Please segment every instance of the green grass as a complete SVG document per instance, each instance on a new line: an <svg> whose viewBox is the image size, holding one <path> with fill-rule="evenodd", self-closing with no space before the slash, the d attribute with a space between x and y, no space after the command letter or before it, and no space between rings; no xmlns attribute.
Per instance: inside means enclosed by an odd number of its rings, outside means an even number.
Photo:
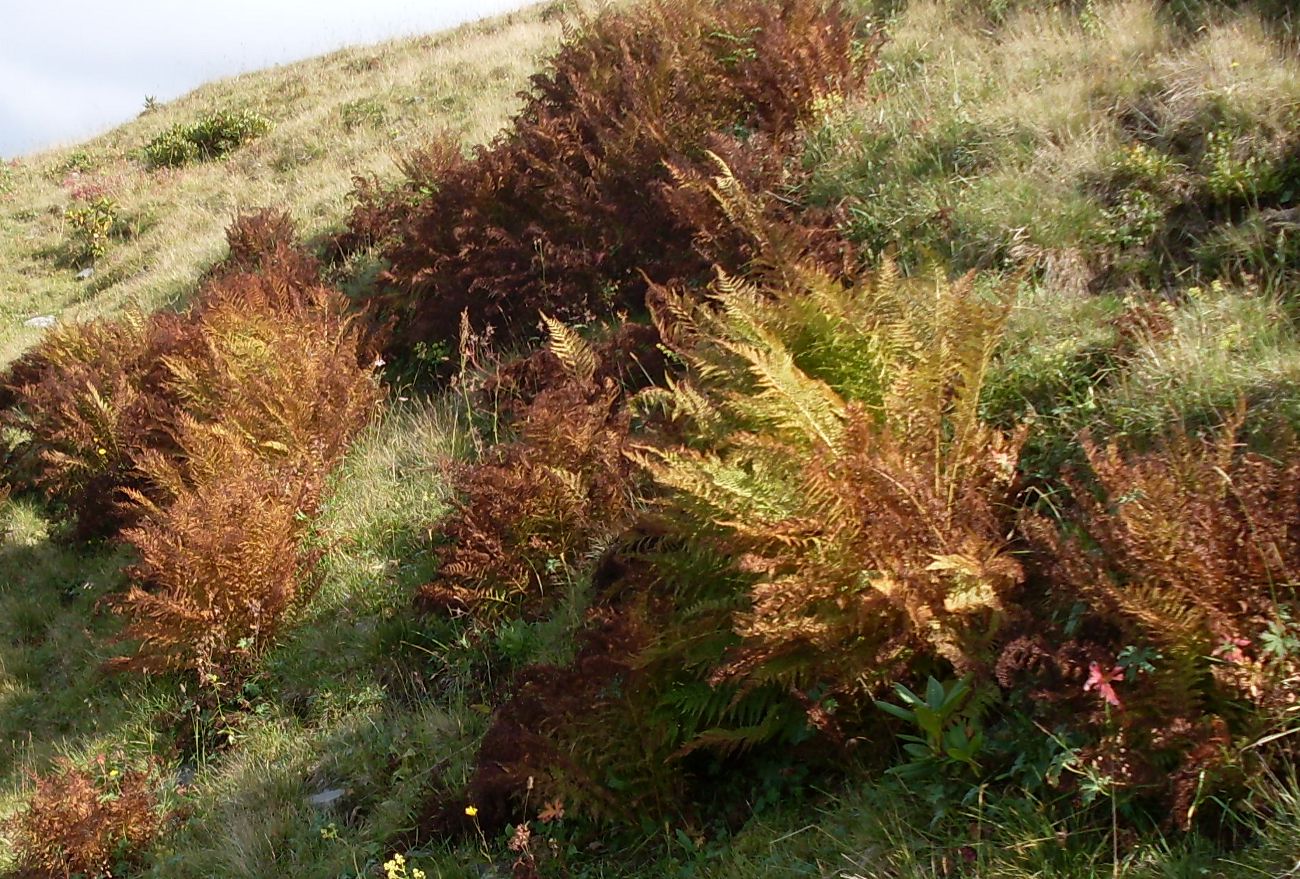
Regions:
<svg viewBox="0 0 1300 879"><path fill-rule="evenodd" d="M890 35L868 94L831 114L807 153L813 176L808 195L816 201L845 207L850 232L873 256L893 248L906 269L934 260L957 268L1033 265L1057 289L1133 284L1183 285L1228 272L1276 283L1297 271L1296 233L1275 212L1295 205L1300 193L1294 122L1300 118L1300 65L1290 47L1249 4L1236 13L1197 17L1194 28L1152 0L1096 0L1086 3L964 3L957 0L914 0L891 3L862 1ZM1136 145L1166 159L1170 171L1163 188L1131 180L1122 167ZM1224 162L1205 147L1206 132L1215 132L1226 149Z"/></svg>

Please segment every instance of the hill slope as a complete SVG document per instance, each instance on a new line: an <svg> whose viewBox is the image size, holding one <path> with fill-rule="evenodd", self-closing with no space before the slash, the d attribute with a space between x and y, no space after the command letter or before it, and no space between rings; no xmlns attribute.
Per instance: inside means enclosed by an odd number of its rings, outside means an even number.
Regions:
<svg viewBox="0 0 1300 879"><path fill-rule="evenodd" d="M594 131L638 157L659 155L661 128L621 123L607 93L554 94L484 155L401 160L445 131L464 145L487 142L509 118L527 78L561 42L562 3L428 37L357 49L213 84L84 145L32 157L0 169L0 362L52 337L27 319L52 313L62 323L169 307L221 290L223 230L241 207L286 208L310 245L347 226L356 251L326 268L330 280L400 323L481 280L523 346L540 316L570 306L588 340L550 323L551 353L513 360L481 325L438 323L410 361L462 367L451 386L394 371L388 400L336 469L304 542L320 584L250 669L232 663L229 682L181 671L150 677L102 672L122 650L117 606L136 559L128 544L73 541L67 497L22 490L4 500L0 571L0 816L23 815L38 775L68 756L115 803L140 766L170 817L138 862L110 875L257 877L582 876L1062 877L1281 876L1300 848L1300 791L1294 778L1295 672L1300 643L1283 577L1264 604L1230 607L1255 570L1218 569L1220 523L1295 507L1248 480L1251 472L1296 479L1291 457L1177 458L1220 505L1159 507L1160 546L1105 529L1163 485L1165 457L1110 470L1111 505L1076 506L1065 471L1087 472L1081 430L1135 455L1218 427L1243 402L1242 448L1285 451L1300 420L1300 342L1294 326L1300 248L1288 218L1300 189L1300 76L1287 9L1271 4L917 0L851 4L854 41L832 45L870 76L852 93L801 97L799 58L762 59L751 33L689 18L761 5L681 2L714 79L660 79L705 106L751 68L773 70L800 123L776 134L745 99L724 108L743 118L704 145L752 162L723 172L696 142L671 157L687 185L670 190L666 165L623 167L562 148ZM138 152L160 132L222 109L257 111L272 127L220 161L149 170ZM823 584L857 595L938 581L957 570L928 630L887 603L802 654L779 640L839 601ZM944 628L1013 578L1054 590L1005 590L1020 658L967 669ZM1205 642L1194 612L1131 609L1084 575L1107 564L1148 586L1151 555L1179 589L1215 579L1196 605L1222 626ZM671 276L726 303L729 321L669 295L629 267L648 237L656 271L696 271L702 254L755 284ZM946 715L941 737L875 707L872 695L904 703L895 681L947 699L968 673L980 697ZM591 52L605 84L687 49L605 22L625 43ZM66 210L110 196L117 219L88 279ZM1152 722L1179 730L1156 779L1098 757L1104 747L1147 746ZM960 441L977 450L951 470L977 473L922 515L909 514ZM1182 698L1243 734L1207 750L1176 738L1219 732L1164 707ZM1044 537L1046 524L1099 535L1111 559ZM23 448L48 437L8 436L7 480L23 485ZM936 349L962 365L961 377L916 378ZM877 642L876 617L919 637L890 653ZM653 374L652 350L679 379L623 405ZM907 578L864 589L894 552L909 559ZM469 799L493 773L522 804ZM734 225L791 234L760 243L723 241ZM613 245L554 274L553 258L594 242ZM477 239L441 234L447 216L475 217ZM665 337L623 320L647 303ZM802 590L822 597L786 617L780 599ZM682 221L657 239L627 218ZM1224 503L1211 472L1252 490ZM831 502L865 503L818 532ZM1015 498L993 492L1020 455ZM783 589L745 592L752 578L778 574ZM864 412L878 412L898 433L882 439ZM510 533L520 509L547 527ZM952 524L952 553L926 542ZM911 506L889 504L902 472ZM1014 674L1041 674L1034 687L1002 683ZM693 126L650 100L680 134ZM970 285L930 279L972 269ZM1189 796L1174 815L1164 785ZM504 821L531 818L531 840ZM1286 528L1272 550L1290 564ZM636 658L600 651L627 640ZM680 192L723 202L709 212Z"/></svg>
<svg viewBox="0 0 1300 879"><path fill-rule="evenodd" d="M449 133L469 144L484 141L497 131L517 104L516 94L559 37L559 18L539 7L432 36L348 49L325 56L211 83L84 144L34 155L0 166L0 361L9 361L39 336L39 329L23 326L28 318L55 313L71 321L134 307L149 311L184 299L200 273L222 253L225 228L238 211L265 206L288 207L308 235L337 227L346 213L353 175L392 174L396 159L435 134ZM222 109L251 110L271 121L270 132L226 160L151 173L142 167L139 150L167 128ZM117 230L89 280L75 277L90 261L80 258L64 212L102 192L114 201Z"/></svg>

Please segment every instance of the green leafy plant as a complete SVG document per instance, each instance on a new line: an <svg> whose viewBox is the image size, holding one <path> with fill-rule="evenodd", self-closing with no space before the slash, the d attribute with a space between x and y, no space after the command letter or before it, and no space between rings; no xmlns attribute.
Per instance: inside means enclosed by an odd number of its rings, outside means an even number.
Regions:
<svg viewBox="0 0 1300 879"><path fill-rule="evenodd" d="M94 169L96 163L94 157L87 151L83 149L78 149L71 152L57 167L57 171L61 174L76 172L87 172Z"/></svg>
<svg viewBox="0 0 1300 879"><path fill-rule="evenodd" d="M87 203L74 205L65 211L64 220L68 227L75 260L79 263L92 265L104 256L107 251L109 241L119 222L119 208L116 201L106 196L100 196Z"/></svg>
<svg viewBox="0 0 1300 879"><path fill-rule="evenodd" d="M1278 185L1272 165L1249 150L1250 144L1239 144L1228 130L1218 130L1207 133L1203 161L1205 186L1210 195L1222 201L1233 200L1256 201L1261 193L1270 191Z"/></svg>
<svg viewBox="0 0 1300 879"><path fill-rule="evenodd" d="M895 682L893 689L902 705L878 699L874 704L883 711L912 725L921 734L904 734L900 736L905 753L911 758L909 762L892 768L890 772L901 777L918 777L931 773L935 768L947 772L956 768L979 771L978 757L984 745L984 733L960 715L971 693L970 677L944 683L930 676L923 695L916 694L901 682Z"/></svg>
<svg viewBox="0 0 1300 879"><path fill-rule="evenodd" d="M271 123L263 115L247 110L222 109L190 123L179 123L162 132L144 146L142 153L149 167L175 167L199 161L207 161L222 158L244 144L271 131Z"/></svg>
<svg viewBox="0 0 1300 879"><path fill-rule="evenodd" d="M338 109L345 127L350 131L363 127L381 128L387 121L387 113L383 103L373 98L361 98L344 104Z"/></svg>

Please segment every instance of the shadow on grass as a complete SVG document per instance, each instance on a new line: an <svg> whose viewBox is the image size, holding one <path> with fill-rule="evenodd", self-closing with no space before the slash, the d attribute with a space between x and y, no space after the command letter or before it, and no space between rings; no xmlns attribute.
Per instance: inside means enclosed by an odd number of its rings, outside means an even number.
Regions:
<svg viewBox="0 0 1300 879"><path fill-rule="evenodd" d="M100 666L116 649L111 640L119 625L102 601L121 586L125 550L109 545L88 549L62 545L52 540L47 526L35 509L18 502L0 545L0 775L10 775L20 769L44 769L52 755L93 747L139 717L149 702L143 681L103 673Z"/></svg>

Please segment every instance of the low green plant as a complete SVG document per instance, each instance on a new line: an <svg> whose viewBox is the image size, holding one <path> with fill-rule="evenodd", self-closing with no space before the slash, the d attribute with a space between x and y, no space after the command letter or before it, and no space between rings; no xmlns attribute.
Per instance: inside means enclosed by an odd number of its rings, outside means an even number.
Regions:
<svg viewBox="0 0 1300 879"><path fill-rule="evenodd" d="M79 264L94 264L106 254L109 240L119 222L119 210L117 202L108 196L100 196L89 202L70 207L64 212L64 220L68 227L75 261Z"/></svg>
<svg viewBox="0 0 1300 879"><path fill-rule="evenodd" d="M383 103L373 98L362 98L343 104L339 110L345 128L349 131L364 127L381 127L387 122L387 114Z"/></svg>
<svg viewBox="0 0 1300 879"><path fill-rule="evenodd" d="M983 732L977 726L964 722L961 713L971 694L970 676L946 684L930 676L923 695L919 695L900 682L895 683L893 689L903 705L877 699L874 704L883 711L912 725L921 735L909 733L900 735L904 751L911 759L892 768L890 772L901 777L914 777L928 774L937 768L944 771L969 769L979 771L977 758L983 746Z"/></svg>
<svg viewBox="0 0 1300 879"><path fill-rule="evenodd" d="M1246 146L1238 144L1229 131L1219 130L1207 133L1203 165L1203 170L1206 190L1214 198L1221 201L1240 200L1255 201L1264 192L1270 191L1276 186L1275 173L1271 165Z"/></svg>
<svg viewBox="0 0 1300 879"><path fill-rule="evenodd" d="M892 687L901 704L877 699L874 704L882 711L907 723L913 731L898 736L905 758L886 771L912 793L920 796L932 809L932 827L956 809L969 807L982 790L980 757L985 748L985 734L978 715L979 700L972 698L971 676L945 683L930 675L923 693L918 694L899 681Z"/></svg>
<svg viewBox="0 0 1300 879"><path fill-rule="evenodd" d="M93 169L96 163L91 154L83 149L77 149L70 153L57 167L57 171L62 174L77 172L87 172Z"/></svg>
<svg viewBox="0 0 1300 879"><path fill-rule="evenodd" d="M253 111L222 109L206 115L191 123L179 123L159 134L143 148L143 156L149 168L175 167L199 161L207 161L222 158L244 144L271 131L271 123L263 116Z"/></svg>
<svg viewBox="0 0 1300 879"><path fill-rule="evenodd" d="M188 138L183 127L176 126L158 135L145 146L143 153L147 164L151 167L176 167L198 161L199 155L197 145Z"/></svg>
<svg viewBox="0 0 1300 879"><path fill-rule="evenodd" d="M1101 237L1106 243L1121 249L1144 246L1148 243L1159 229L1164 217L1164 210L1155 196L1144 189L1133 188L1123 191L1114 205L1103 210L1104 225Z"/></svg>

